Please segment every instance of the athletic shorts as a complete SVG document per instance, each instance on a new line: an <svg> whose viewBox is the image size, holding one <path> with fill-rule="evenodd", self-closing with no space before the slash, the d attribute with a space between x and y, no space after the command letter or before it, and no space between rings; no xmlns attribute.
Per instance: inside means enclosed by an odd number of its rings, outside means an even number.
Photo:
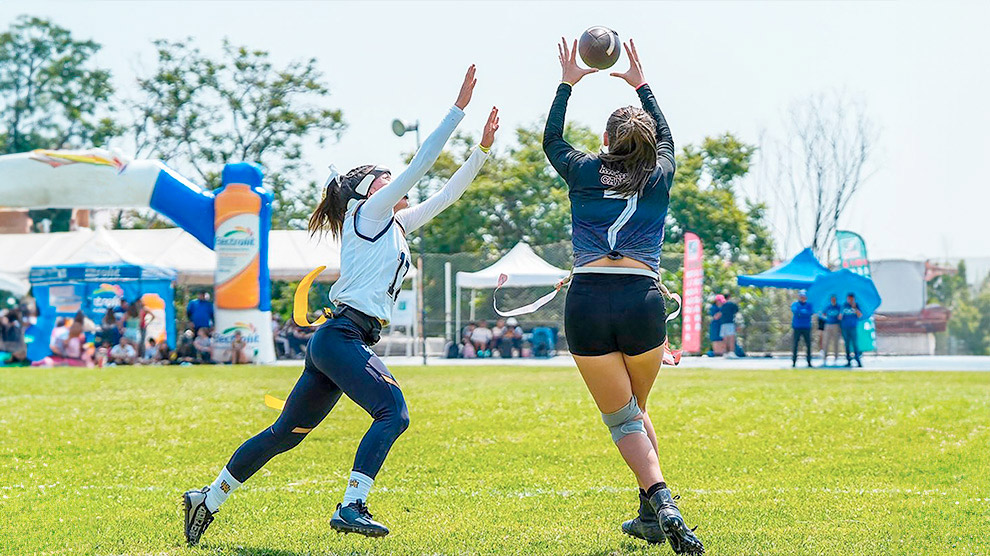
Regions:
<svg viewBox="0 0 990 556"><path fill-rule="evenodd" d="M572 354L580 356L595 356L618 352L632 356L641 354L661 346L666 338L665 307L663 297L655 280L644 276L616 274L576 274L572 278L567 294L565 305L565 333L569 350Z"/></svg>
<svg viewBox="0 0 990 556"><path fill-rule="evenodd" d="M736 327L734 323L725 323L721 325L720 331L720 335L724 338L726 336L736 336Z"/></svg>

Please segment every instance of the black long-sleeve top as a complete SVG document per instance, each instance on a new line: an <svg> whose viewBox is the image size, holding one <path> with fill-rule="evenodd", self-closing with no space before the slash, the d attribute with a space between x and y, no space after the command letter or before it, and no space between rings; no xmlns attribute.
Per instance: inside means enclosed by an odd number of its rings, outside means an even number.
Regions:
<svg viewBox="0 0 990 556"><path fill-rule="evenodd" d="M604 166L598 156L575 150L563 137L566 106L573 87L562 82L558 88L548 116L543 139L544 150L551 164L568 185L572 216L572 241L576 268L607 256L615 258L622 256L641 261L658 272L664 225L675 168L674 146L670 129L649 86L645 83L637 89L643 108L655 121L657 132L657 167L649 178L642 193L627 197L620 196L611 188L622 181L623 172Z"/></svg>

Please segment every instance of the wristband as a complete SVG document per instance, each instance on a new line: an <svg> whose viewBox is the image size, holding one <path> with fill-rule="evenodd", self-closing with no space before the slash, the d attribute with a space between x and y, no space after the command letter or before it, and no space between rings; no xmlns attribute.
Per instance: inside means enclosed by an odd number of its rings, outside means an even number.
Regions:
<svg viewBox="0 0 990 556"><path fill-rule="evenodd" d="M644 82L639 85L640 86L635 87L635 91L636 89L637 91L644 86L646 86L648 83L644 81Z"/></svg>
<svg viewBox="0 0 990 556"><path fill-rule="evenodd" d="M491 147L486 147L482 145L479 144L478 147L483 153L488 154L490 151Z"/></svg>
<svg viewBox="0 0 990 556"><path fill-rule="evenodd" d="M566 81L561 81L562 84L566 84L572 88L575 86L571 83Z"/></svg>

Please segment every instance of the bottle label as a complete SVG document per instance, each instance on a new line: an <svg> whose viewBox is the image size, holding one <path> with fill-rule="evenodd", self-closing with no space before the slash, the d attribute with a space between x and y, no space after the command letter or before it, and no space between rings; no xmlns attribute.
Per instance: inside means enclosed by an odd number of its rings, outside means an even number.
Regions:
<svg viewBox="0 0 990 556"><path fill-rule="evenodd" d="M217 227L215 239L215 251L217 258L217 262L215 274L215 283L221 284L229 281L246 270L259 254L260 246L259 240L260 226L260 217L255 214L240 214L227 219Z"/></svg>

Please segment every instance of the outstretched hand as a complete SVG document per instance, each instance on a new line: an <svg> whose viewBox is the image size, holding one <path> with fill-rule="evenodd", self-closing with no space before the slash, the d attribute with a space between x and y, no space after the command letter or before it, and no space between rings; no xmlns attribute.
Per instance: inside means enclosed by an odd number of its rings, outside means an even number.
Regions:
<svg viewBox="0 0 990 556"><path fill-rule="evenodd" d="M499 128L499 112L497 107L493 107L485 125L480 145L486 149L490 148L492 146L496 132Z"/></svg>
<svg viewBox="0 0 990 556"><path fill-rule="evenodd" d="M610 73L611 76L620 78L626 81L632 87L637 88L646 81L634 42L631 38L628 43L623 43L623 45L630 63L629 69L623 73L614 72Z"/></svg>
<svg viewBox="0 0 990 556"><path fill-rule="evenodd" d="M472 99L473 91L477 81L475 78L476 67L473 63L468 69L466 73L457 98L455 104L459 109L464 110Z"/></svg>
<svg viewBox="0 0 990 556"><path fill-rule="evenodd" d="M562 75L561 80L575 86L585 75L597 72L597 69L589 69L581 68L577 63L577 56L578 52L577 40L574 40L572 45L569 49L566 39L562 37L561 42L558 46L559 58L562 70Z"/></svg>

